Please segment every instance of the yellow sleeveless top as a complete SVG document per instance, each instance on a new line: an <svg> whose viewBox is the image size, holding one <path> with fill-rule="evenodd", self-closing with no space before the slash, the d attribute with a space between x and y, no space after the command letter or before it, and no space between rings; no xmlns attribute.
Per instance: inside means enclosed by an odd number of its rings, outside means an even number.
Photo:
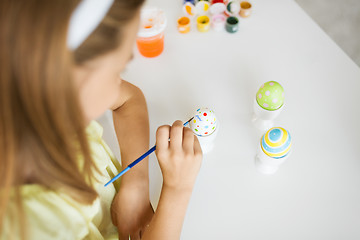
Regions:
<svg viewBox="0 0 360 240"><path fill-rule="evenodd" d="M90 205L86 205L80 204L65 194L46 189L40 185L34 184L25 185L21 187L21 192L27 224L27 239L42 240L42 239L65 240L75 239L106 240L118 239L118 235L116 227L112 223L110 209L112 201L117 191L119 182L117 181L105 188L104 184L117 174L121 169L120 164L102 138L103 129L97 122L92 121L87 129L88 136L93 158L102 175L95 176L99 181L94 186L100 196ZM12 229L5 217L3 231L0 235L0 239L8 239L17 234L11 233L6 233L6 229Z"/></svg>

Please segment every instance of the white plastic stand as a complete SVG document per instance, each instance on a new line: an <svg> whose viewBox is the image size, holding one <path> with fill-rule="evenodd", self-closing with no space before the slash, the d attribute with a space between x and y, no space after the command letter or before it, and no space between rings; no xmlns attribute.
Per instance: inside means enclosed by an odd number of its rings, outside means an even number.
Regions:
<svg viewBox="0 0 360 240"><path fill-rule="evenodd" d="M205 136L197 136L198 139L201 146L202 151L204 155L212 151L214 146L215 139L219 130L219 122L218 122L215 130L211 135Z"/></svg>
<svg viewBox="0 0 360 240"><path fill-rule="evenodd" d="M257 102L255 98L254 103L254 113L252 121L254 123L255 127L262 131L265 131L273 127L274 123L273 121L281 112L284 107L285 104L282 105L279 109L272 111L267 110L262 108Z"/></svg>
<svg viewBox="0 0 360 240"><path fill-rule="evenodd" d="M255 157L255 165L258 171L264 174L269 174L267 175L273 174L277 171L280 166L289 156L291 152L288 153L285 157L281 158L274 158L269 156L265 154L261 148L260 143L258 149L256 156Z"/></svg>

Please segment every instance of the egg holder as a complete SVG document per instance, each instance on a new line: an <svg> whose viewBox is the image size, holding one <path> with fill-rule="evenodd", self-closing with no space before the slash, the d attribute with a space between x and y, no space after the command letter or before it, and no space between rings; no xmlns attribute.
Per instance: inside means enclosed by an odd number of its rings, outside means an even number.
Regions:
<svg viewBox="0 0 360 240"><path fill-rule="evenodd" d="M292 151L291 149L285 156L281 158L277 158L271 157L265 154L262 149L260 144L259 143L257 153L255 157L255 163L256 169L260 172L264 174L270 175L275 173L279 168L286 160L290 155Z"/></svg>
<svg viewBox="0 0 360 240"><path fill-rule="evenodd" d="M214 147L214 142L218 133L220 125L215 113L212 109L205 107L201 107L203 108L198 108L191 119L193 119L189 122L188 126L193 132L199 141L203 154L206 154L212 151ZM210 120L215 117L214 121Z"/></svg>
<svg viewBox="0 0 360 240"><path fill-rule="evenodd" d="M195 135L198 139L202 150L203 154L207 154L212 151L214 147L214 143L219 130L219 128L220 124L218 119L217 118L217 123L215 131L211 134L207 136L200 136L195 134Z"/></svg>
<svg viewBox="0 0 360 240"><path fill-rule="evenodd" d="M266 131L274 126L274 122L273 121L282 111L285 105L285 102L279 109L270 111L263 108L259 105L255 97L253 108L254 112L253 116L252 121L256 128L262 131Z"/></svg>
<svg viewBox="0 0 360 240"><path fill-rule="evenodd" d="M251 15L252 8L252 4L247 1L233 0L223 1L219 0L207 1L194 1L184 0L183 11L185 15L181 17L177 20L179 24L179 19L187 18L191 24L192 20L190 19L194 18L197 24L197 28L199 32L207 32L211 28L216 31L221 31L226 30L230 33L236 33L239 26L239 17L246 18ZM205 17L209 17L208 27L204 28L199 22L199 18L203 18ZM227 22L228 18L236 18L236 22L235 26L230 27ZM184 31L182 26L178 25L178 29L180 33L188 33L190 31Z"/></svg>
<svg viewBox="0 0 360 240"><path fill-rule="evenodd" d="M275 110L267 110L261 107L258 103L255 96L253 107L253 116L252 121L255 127L262 132L265 132L270 129L274 126L274 119L278 117L285 107L285 103L282 104L281 107ZM263 152L260 141L259 143L257 152L255 156L255 166L258 171L264 174L270 175L275 173L278 169L280 165L284 163L289 156L292 150L285 156L281 158L276 158L268 156L267 154Z"/></svg>

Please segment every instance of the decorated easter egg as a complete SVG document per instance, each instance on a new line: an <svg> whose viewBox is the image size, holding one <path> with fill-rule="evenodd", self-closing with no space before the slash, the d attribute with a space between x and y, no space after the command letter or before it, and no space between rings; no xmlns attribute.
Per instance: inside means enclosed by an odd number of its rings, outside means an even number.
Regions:
<svg viewBox="0 0 360 240"><path fill-rule="evenodd" d="M190 127L194 133L195 134L199 136L206 136L210 135L216 130L217 124L217 119L215 115L214 111L208 108L200 108L196 110L194 118L190 121Z"/></svg>
<svg viewBox="0 0 360 240"><path fill-rule="evenodd" d="M278 109L283 105L284 101L284 90L283 88L278 82L274 81L269 81L262 85L258 91L256 95L256 99L258 104L263 108L270 111L273 111Z"/></svg>
<svg viewBox="0 0 360 240"><path fill-rule="evenodd" d="M269 156L275 158L282 158L284 157L290 152L291 148L291 137L289 132L283 128L279 127L275 127L270 129L265 133L261 139L261 147L264 153Z"/></svg>

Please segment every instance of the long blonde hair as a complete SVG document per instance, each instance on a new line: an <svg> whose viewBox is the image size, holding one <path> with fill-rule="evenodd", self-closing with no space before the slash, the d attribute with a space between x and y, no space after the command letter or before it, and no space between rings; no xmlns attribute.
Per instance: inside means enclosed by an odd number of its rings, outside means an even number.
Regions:
<svg viewBox="0 0 360 240"><path fill-rule="evenodd" d="M17 192L15 201L18 205L21 213L21 201L19 191L19 187L25 184L39 184L47 188L55 190L61 189L78 201L85 204L90 204L97 196L96 191L92 188L91 183L96 168L92 160L85 131L86 125L79 103L78 94L71 74L71 70L75 64L80 65L89 60L106 53L118 47L124 34L123 28L133 17L144 0L116 0L107 15L95 30L80 47L73 52L69 51L66 45L66 39L69 21L72 13L80 0L0 0L0 7L0 227L13 190ZM79 165L79 155L83 160L83 164Z"/></svg>

